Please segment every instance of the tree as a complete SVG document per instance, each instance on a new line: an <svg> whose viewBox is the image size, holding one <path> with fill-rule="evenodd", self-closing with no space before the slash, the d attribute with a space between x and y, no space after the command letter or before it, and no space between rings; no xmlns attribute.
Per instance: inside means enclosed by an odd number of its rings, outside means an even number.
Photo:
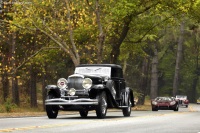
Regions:
<svg viewBox="0 0 200 133"><path fill-rule="evenodd" d="M8 35L7 27L5 28L6 27L2 28L1 27L0 34L1 32L0 37L0 69L1 79L2 87L1 85L2 93L3 102L5 102L7 98L9 98L10 89L9 91L8 87L9 89L9 73L10 69L9 67L9 63L10 55L9 57L10 48L8 44L8 39L9 33ZM1 24L3 25L2 22Z"/></svg>
<svg viewBox="0 0 200 133"><path fill-rule="evenodd" d="M154 42L154 55L152 60L151 75L151 87L150 92L151 90L150 95L151 99L153 99L157 97L158 95L158 67L157 69L158 65L158 51L156 42Z"/></svg>
<svg viewBox="0 0 200 133"><path fill-rule="evenodd" d="M12 52L11 57L12 73L12 94L13 102L17 105L21 104L20 103L19 100L19 95L18 82L16 72L16 36L17 36L15 32L14 31L11 35L12 40L11 43L11 54Z"/></svg>
<svg viewBox="0 0 200 133"><path fill-rule="evenodd" d="M139 86L140 89L138 91L141 95L138 100L138 104L140 105L144 105L145 101L145 98L147 94L148 85L149 77L149 67L150 63L149 58L144 58L142 65L142 69L141 71L142 75L140 79Z"/></svg>
<svg viewBox="0 0 200 133"><path fill-rule="evenodd" d="M89 2L89 0L87 0L87 3L91 9L95 12L96 16L96 20L98 27L99 32L98 39L98 40L96 44L97 52L97 63L102 63L103 49L105 38L105 34L103 30L103 27L101 23L102 18L101 20L100 9L100 7L99 0L96 0L95 3L95 9L93 9Z"/></svg>
<svg viewBox="0 0 200 133"><path fill-rule="evenodd" d="M146 95L150 95L151 90L150 82L152 82L152 88L158 91L153 91L154 98L157 94L168 95L172 94L173 78L174 72L171 68L175 67L176 56L177 32L177 26L181 20L182 13L186 19L185 28L185 33L190 35L183 36L187 39L183 46L183 59L180 65L179 78L179 92L185 93L189 92L190 96L199 91L198 76L198 51L192 54L193 47L198 50L198 33L196 42L191 38L191 34L186 31L188 27L187 23L194 21L197 25L199 22L199 4L197 1L183 0L163 1L157 0L151 1L147 0L139 1L121 0L113 1L85 0L87 1L71 0L57 1L51 0L47 1L33 0L26 0L21 4L14 4L14 8L15 12L9 12L3 15L5 19L0 19L1 26L0 39L0 69L2 88L5 100L9 95L8 89L10 80L17 78L13 82L16 86L19 82L19 93L25 97L30 97L31 107L36 107L37 99L41 99L41 95L35 92L43 91L43 100L44 102L45 85L54 83L59 77L66 77L74 71L74 67L80 63L116 63L122 65L125 76L128 86L134 89L136 94L138 94L140 104L143 104ZM166 32L161 40L156 40L162 32ZM11 38L12 34L16 34L15 39ZM189 16L187 10L191 10ZM151 66L149 62L153 62ZM150 74L151 70L154 73ZM156 78L150 78L151 76Z"/></svg>
<svg viewBox="0 0 200 133"><path fill-rule="evenodd" d="M136 24L134 19L137 19L138 16L147 12L151 9L156 7L159 3L159 1L148 2L146 3L142 1L128 2L130 1L124 0L116 4L112 11L113 11L115 21L119 21L117 22L115 22L115 26L110 34L112 35L109 42L111 43L112 49L111 47L110 62L113 63L117 63L119 55L120 55L120 47L122 44L122 43L126 38L128 34L129 30L133 30L135 28L134 25ZM139 40L134 40L135 42L139 42L141 41L141 37ZM117 16L119 17L116 17ZM122 23L119 23L120 22Z"/></svg>
<svg viewBox="0 0 200 133"><path fill-rule="evenodd" d="M75 66L79 64L80 62L79 52L75 43L73 32L73 30L77 28L76 24L77 25L81 20L80 20L82 16L80 15L80 11L75 9L74 7L75 7L74 3L70 3L69 0L65 0L65 3L61 2L48 1L42 2L44 1L35 0L37 1L32 1L33 7L31 4L21 5L16 5L15 8L16 12L12 14L13 18L12 24L20 28L23 28L28 29L32 31L38 30L43 33L47 36L65 51L71 58ZM23 21L21 21L21 18L23 18ZM64 9L62 8L60 7L64 7ZM73 21L72 19L73 16Z"/></svg>
<svg viewBox="0 0 200 133"><path fill-rule="evenodd" d="M184 21L182 21L181 24L180 29L180 33L178 43L177 54L176 61L175 72L173 86L173 96L177 95L178 91L178 86L180 82L179 81L180 64L181 63L183 48L182 50L182 46L184 42Z"/></svg>

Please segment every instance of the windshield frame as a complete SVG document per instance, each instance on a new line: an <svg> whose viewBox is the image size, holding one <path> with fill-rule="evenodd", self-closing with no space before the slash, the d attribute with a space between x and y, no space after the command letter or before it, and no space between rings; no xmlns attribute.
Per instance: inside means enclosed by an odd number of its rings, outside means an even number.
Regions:
<svg viewBox="0 0 200 133"><path fill-rule="evenodd" d="M86 66L84 67L76 67L74 73L75 74L90 75L94 75L107 77L111 77L111 67L97 66L88 66L90 67Z"/></svg>

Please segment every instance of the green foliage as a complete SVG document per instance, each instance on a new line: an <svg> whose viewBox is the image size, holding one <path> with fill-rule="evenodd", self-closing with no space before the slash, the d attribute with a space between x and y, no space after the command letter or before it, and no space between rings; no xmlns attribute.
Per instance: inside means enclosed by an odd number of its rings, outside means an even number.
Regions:
<svg viewBox="0 0 200 133"><path fill-rule="evenodd" d="M3 111L10 112L14 111L17 107L17 105L11 102L13 101L9 98L8 97L2 107L0 107L0 112L5 112Z"/></svg>
<svg viewBox="0 0 200 133"><path fill-rule="evenodd" d="M146 94L141 94L138 83L144 74L141 71L144 58L150 62L153 56L153 52L154 48L151 42L156 42L158 48L159 66L159 95L170 95L172 90L177 44L179 33L179 24L184 15L186 22L186 31L184 47L183 60L180 73L180 91L184 93L188 92L192 85L192 82L195 77L196 67L198 64L195 59L199 56L199 52L194 52L197 48L194 40L196 37L196 44L199 44L200 38L198 28L193 31L189 30L195 27L199 27L200 17L200 0L176 0L164 1L156 0L152 1L146 0L141 1L125 0L105 0L100 2L100 12L101 22L106 35L105 38L105 44L103 50L103 59L105 63L109 63L112 49L114 45L118 44L125 24L130 20L129 30L127 35L120 46L119 64L123 65L125 60L127 63L127 67L125 75L128 85L135 90L134 94L138 97L148 95L150 86L148 83ZM11 64L11 39L10 37L13 32L17 32L16 43L16 55L15 59L16 63L16 67L20 67L17 71L17 75L19 79L20 88L28 100L25 102L30 102L29 94L30 72L31 65L37 73L37 83L41 84L44 79L47 83L54 84L58 78L67 76L73 73L74 67L69 51L73 48L69 34L70 29L69 24L73 30L74 40L77 49L71 53L77 53L80 55L81 63L94 63L96 59L96 54L98 38L98 26L96 20L94 9L96 1L88 0L89 2L77 0L70 0L70 12L71 21L67 16L69 12L65 2L52 0L45 1L37 0L23 0L24 4L13 4L13 11L5 14L6 23L0 22L0 75L2 76L6 70L10 76L13 67ZM11 111L15 109L15 105L12 105L8 99L7 104L0 107L0 112ZM151 68L149 66L149 75L145 75L150 79L150 72ZM57 44L50 36L53 36L58 42ZM197 92L200 92L198 83ZM40 31L46 31L46 35ZM62 46L66 49L63 51ZM192 34L196 31L196 35ZM10 24L8 27L8 21Z"/></svg>
<svg viewBox="0 0 200 133"><path fill-rule="evenodd" d="M144 96L144 94L142 93L140 93L136 91L133 92L134 98L134 99L138 99Z"/></svg>

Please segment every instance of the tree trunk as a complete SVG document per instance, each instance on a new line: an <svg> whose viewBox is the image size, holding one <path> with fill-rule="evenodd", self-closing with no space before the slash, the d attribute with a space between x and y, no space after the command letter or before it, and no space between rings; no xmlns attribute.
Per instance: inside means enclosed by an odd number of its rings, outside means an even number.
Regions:
<svg viewBox="0 0 200 133"><path fill-rule="evenodd" d="M30 67L30 107L37 107L37 90L36 86L37 80L37 65L34 63L32 63ZM38 30L36 30L34 35L34 39L32 45L32 49L34 52L37 48L37 43L36 45L37 40L36 42L37 38Z"/></svg>
<svg viewBox="0 0 200 133"><path fill-rule="evenodd" d="M47 96L46 92L47 94L46 89L47 88L45 88L47 84L46 80L47 82L47 67L45 62L44 70L42 78L42 93L43 107L45 111L46 107L45 104L46 94Z"/></svg>
<svg viewBox="0 0 200 133"><path fill-rule="evenodd" d="M124 59L123 70L123 74L127 73L126 72L127 66L127 59ZM129 58L129 53L128 56Z"/></svg>
<svg viewBox="0 0 200 133"><path fill-rule="evenodd" d="M146 93L147 92L148 80L149 70L148 72L149 68L149 60L146 58L144 58L142 65L142 71L141 69L142 74L141 75L141 79L139 84L139 88L140 88L139 92L141 95L138 99L138 104L140 105L144 105Z"/></svg>
<svg viewBox="0 0 200 133"><path fill-rule="evenodd" d="M178 46L177 53L176 61L175 72L173 84L173 96L177 95L178 91L179 79L180 65L180 63L182 58L182 54L183 50L182 52L182 47L184 39L183 36L184 38L184 23L182 20L180 28L180 34L178 42Z"/></svg>
<svg viewBox="0 0 200 133"><path fill-rule="evenodd" d="M13 76L12 79L12 90L13 102L17 105L19 106L20 104L19 97L19 93L18 88L19 90L18 85L18 79L16 78L16 74L11 75Z"/></svg>
<svg viewBox="0 0 200 133"><path fill-rule="evenodd" d="M67 0L65 0L68 12L67 15L68 20L69 32L70 36L71 48L70 47L66 47L65 50L68 51L67 54L68 52L75 66L79 65L80 63L80 57L74 41L73 29L71 23L71 17L70 8L69 1ZM63 45L67 46L66 43Z"/></svg>
<svg viewBox="0 0 200 133"><path fill-rule="evenodd" d="M153 99L157 97L158 93L158 68L157 70L158 64L158 52L156 44L154 42L154 55L152 60L152 64L151 77L151 83L150 94L150 98Z"/></svg>
<svg viewBox="0 0 200 133"><path fill-rule="evenodd" d="M113 42L111 42L112 46L112 50L110 54L110 63L112 63L116 64L118 60L118 58L120 54L120 47L122 43L126 37L130 28L129 27L130 24L132 19L132 15L128 16L127 16L124 21L124 25L121 33L119 38L117 40L116 35L113 39L112 38Z"/></svg>
<svg viewBox="0 0 200 133"><path fill-rule="evenodd" d="M197 36L199 35L195 32L199 30L198 29L194 29L193 32L194 40L194 44L195 52L194 50L195 60L195 67L192 86L191 90L192 89L190 98L190 102L191 102L195 103L196 101L197 96L196 93L197 95L197 90L196 90L198 83L200 72L199 63L198 65L199 61L199 45L197 41Z"/></svg>
<svg viewBox="0 0 200 133"><path fill-rule="evenodd" d="M1 80L3 87L2 85L3 91L3 101L5 102L9 95L9 85L8 74L6 70L4 70L2 76L2 82Z"/></svg>
<svg viewBox="0 0 200 133"><path fill-rule="evenodd" d="M2 98L3 96L3 101L5 102L9 95L9 86L8 73L7 69L8 65L8 59L9 61L8 56L8 54L3 55L5 56L1 56L3 57L2 62L2 67L0 69L2 69L2 75L1 79L3 92ZM7 49L6 52L7 53L10 51Z"/></svg>
<svg viewBox="0 0 200 133"><path fill-rule="evenodd" d="M97 45L97 63L102 63L102 59L103 47L105 38L105 34L104 34L100 19L100 13L99 4L99 0L96 0L96 5L95 3L96 9L95 11L96 15L96 20L98 25L99 31L99 35Z"/></svg>
<svg viewBox="0 0 200 133"><path fill-rule="evenodd" d="M192 89L191 93L190 102L195 103L196 101L196 88L198 83L199 77L198 73L197 75L196 73L194 79L193 77Z"/></svg>
<svg viewBox="0 0 200 133"><path fill-rule="evenodd" d="M36 84L37 74L35 68L34 70L34 65L31 65L30 72L30 102L31 100L30 106L33 107L37 107L37 95Z"/></svg>
<svg viewBox="0 0 200 133"><path fill-rule="evenodd" d="M18 85L18 81L16 77L16 50L15 52L16 48L16 33L14 33L16 32L12 33L12 41L11 46L12 44L11 49L11 53L12 53L11 57L12 73L12 92L13 102L17 105L21 104L19 102L19 94Z"/></svg>

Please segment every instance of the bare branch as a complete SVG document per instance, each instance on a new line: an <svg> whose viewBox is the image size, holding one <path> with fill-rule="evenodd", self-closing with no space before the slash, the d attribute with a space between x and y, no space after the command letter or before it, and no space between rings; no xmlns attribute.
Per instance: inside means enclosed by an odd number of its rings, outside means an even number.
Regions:
<svg viewBox="0 0 200 133"><path fill-rule="evenodd" d="M75 56L71 56L71 58L75 59L76 57L76 60L75 65L79 65L80 61L80 57L78 53L78 51L75 44L74 39L72 27L71 22L70 24L71 19L70 14L69 1L67 0L65 0L68 12L67 14L67 18L69 23L68 26L69 24L69 29L70 39L72 46L73 51L71 52L74 52L70 54Z"/></svg>
<svg viewBox="0 0 200 133"><path fill-rule="evenodd" d="M35 31L37 29L28 27L23 27L14 23L11 22L13 21L9 21L0 19L0 22L7 23L7 24L16 26L18 28L23 29L27 29L33 31Z"/></svg>

